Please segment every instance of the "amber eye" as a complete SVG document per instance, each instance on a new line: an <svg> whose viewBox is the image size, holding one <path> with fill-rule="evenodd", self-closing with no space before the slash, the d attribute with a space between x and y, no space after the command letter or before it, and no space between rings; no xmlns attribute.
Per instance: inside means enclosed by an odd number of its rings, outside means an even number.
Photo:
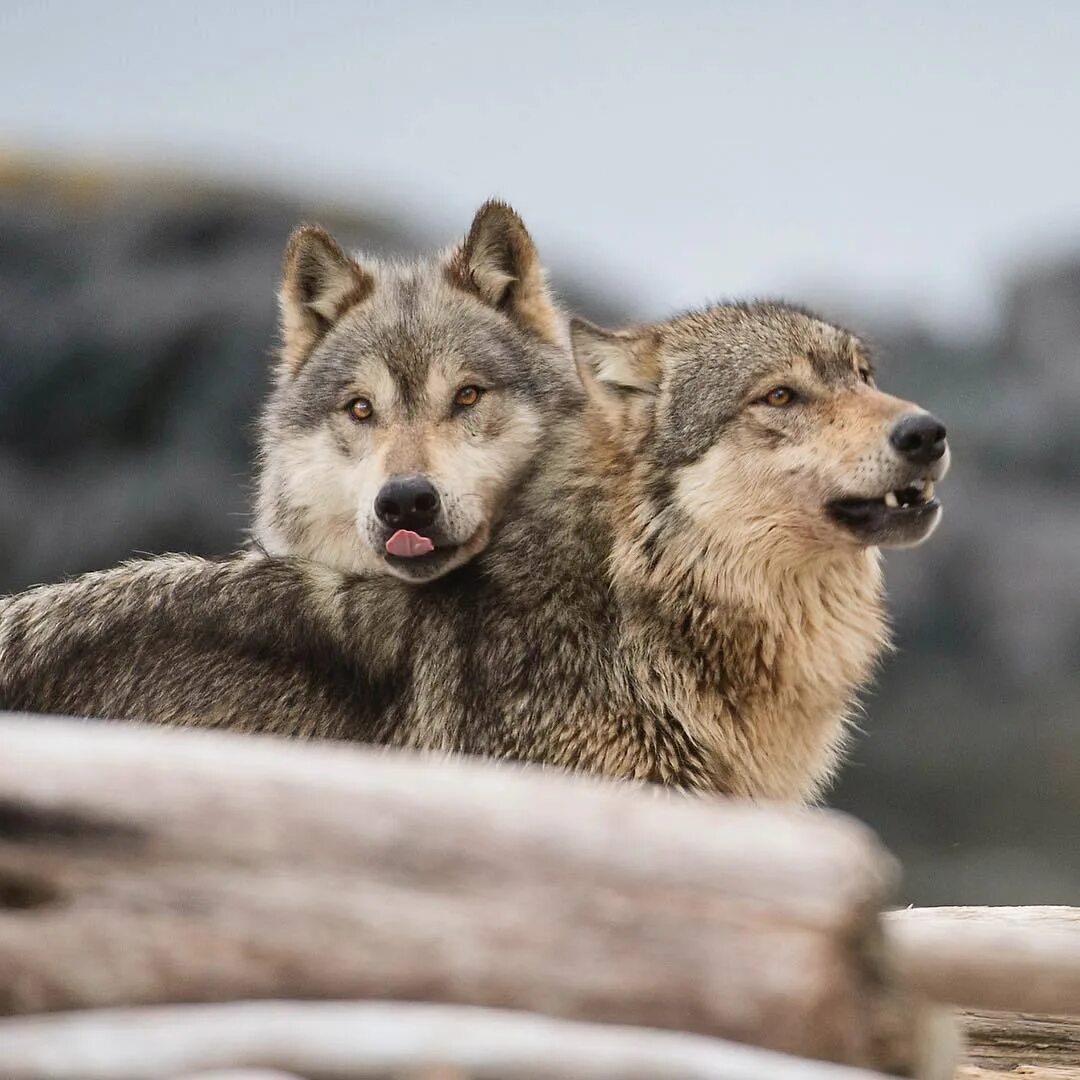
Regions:
<svg viewBox="0 0 1080 1080"><path fill-rule="evenodd" d="M474 385L469 385L461 388L456 392L454 399L454 405L461 407L471 407L477 404L481 397L483 392L480 388Z"/></svg>
<svg viewBox="0 0 1080 1080"><path fill-rule="evenodd" d="M788 387L784 386L773 387L761 400L766 404L770 406L782 408L791 404L795 401L796 397L795 391Z"/></svg>
<svg viewBox="0 0 1080 1080"><path fill-rule="evenodd" d="M351 401L347 407L347 412L354 421L361 422L369 420L373 413L373 404L366 398L360 397Z"/></svg>

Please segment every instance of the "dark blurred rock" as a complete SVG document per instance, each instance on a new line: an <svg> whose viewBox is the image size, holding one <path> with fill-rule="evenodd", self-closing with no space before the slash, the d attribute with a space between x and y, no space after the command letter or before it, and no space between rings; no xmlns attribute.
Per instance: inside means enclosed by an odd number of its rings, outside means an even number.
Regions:
<svg viewBox="0 0 1080 1080"><path fill-rule="evenodd" d="M905 862L908 896L925 903L1075 903L1080 891L1080 421L1080 261L1025 270L1008 289L1000 341L945 346L922 334L895 334L886 342L888 385L921 401L947 421L955 466L941 488L946 514L935 537L921 549L889 555L887 576L898 646L874 689L851 761L832 800L874 824Z"/></svg>

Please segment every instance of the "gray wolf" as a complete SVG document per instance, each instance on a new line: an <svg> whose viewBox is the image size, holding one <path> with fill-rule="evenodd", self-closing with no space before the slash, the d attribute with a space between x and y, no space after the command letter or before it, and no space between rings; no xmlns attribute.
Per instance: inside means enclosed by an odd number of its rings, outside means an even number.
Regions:
<svg viewBox="0 0 1080 1080"><path fill-rule="evenodd" d="M387 572L413 583L430 580L461 565L485 547L507 499L545 440L550 412L576 391L563 316L553 301L535 247L517 214L505 204L490 202L481 207L462 246L437 258L401 264L348 256L322 228L306 226L295 231L286 250L280 295L282 342L272 393L261 420L258 494L253 539L268 553L307 557L347 572Z"/></svg>
<svg viewBox="0 0 1080 1080"><path fill-rule="evenodd" d="M654 324L611 334L576 320L571 337L587 405L571 394L557 404L546 442L509 501L483 553L420 586L393 577L350 574L308 558L244 556L216 563L181 557L137 563L14 597L0 606L0 706L319 737L540 763L614 777L756 798L813 800L836 769L853 706L887 643L879 548L918 543L931 533L941 513L934 487L949 465L944 427L924 411L877 388L867 349L853 333L785 304L719 305Z"/></svg>

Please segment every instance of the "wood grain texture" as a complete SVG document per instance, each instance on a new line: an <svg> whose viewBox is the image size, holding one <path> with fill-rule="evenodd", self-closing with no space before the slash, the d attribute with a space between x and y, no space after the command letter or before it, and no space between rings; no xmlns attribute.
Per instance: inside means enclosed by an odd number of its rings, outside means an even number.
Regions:
<svg viewBox="0 0 1080 1080"><path fill-rule="evenodd" d="M979 1011L968 1011L960 1014L967 1043L966 1065L1031 1080L1042 1077L1046 1080L1080 1080L1080 1018Z"/></svg>
<svg viewBox="0 0 1080 1080"><path fill-rule="evenodd" d="M925 1042L927 1012L887 978L878 918L894 879L893 863L866 829L840 815L727 803L487 763L416 758L340 745L313 745L246 736L41 719L0 719L0 1011L8 1014L107 1006L270 998L390 999L507 1007L568 1018L693 1031L819 1059L910 1073Z"/></svg>
<svg viewBox="0 0 1080 1080"><path fill-rule="evenodd" d="M1073 1068L1069 1069L1047 1068L1036 1066L1022 1066L1006 1072L994 1069L990 1070L971 1065L961 1065L955 1075L955 1080L1076 1080L1080 1075L1080 1070Z"/></svg>
<svg viewBox="0 0 1080 1080"><path fill-rule="evenodd" d="M971 1009L1080 1016L1080 909L1069 907L941 907L890 912L886 917L886 930L897 967L909 984L936 1000Z"/></svg>
<svg viewBox="0 0 1080 1080"><path fill-rule="evenodd" d="M0 1056L5 1080L164 1080L181 1076L247 1078L292 1075L314 1080L387 1080L398 1077L465 1078L472 1080L874 1080L883 1074L793 1057L696 1035L560 1020L500 1010L409 1004L317 1002L248 1002L235 1004L98 1010L0 1022Z"/></svg>

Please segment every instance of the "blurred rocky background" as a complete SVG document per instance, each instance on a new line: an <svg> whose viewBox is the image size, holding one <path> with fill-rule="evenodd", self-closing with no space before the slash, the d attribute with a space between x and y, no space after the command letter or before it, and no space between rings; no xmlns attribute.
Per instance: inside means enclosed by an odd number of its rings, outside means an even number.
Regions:
<svg viewBox="0 0 1080 1080"><path fill-rule="evenodd" d="M1080 894L1080 429L1080 251L1075 260L1015 268L998 332L982 339L943 341L914 325L874 325L885 385L924 404L946 420L954 450L954 470L943 486L945 522L927 547L889 556L888 576L898 644L868 700L850 762L831 800L875 826L906 865L905 901L921 903L1073 903ZM154 176L37 167L7 161L0 173L0 592L116 563L136 552L226 553L243 541L247 518L254 418L267 386L268 359L274 344L274 293L285 237L298 220L318 219L353 247L415 253L454 238L413 234L390 215L307 204L267 192ZM642 314L633 297L604 294L582 267L555 282L572 308L608 325ZM864 328L858 308L833 295L824 304Z"/></svg>
<svg viewBox="0 0 1080 1080"><path fill-rule="evenodd" d="M944 342L902 325L878 329L882 380L889 389L920 402L947 421L954 465L941 488L945 512L940 528L924 547L888 554L887 579L898 644L867 701L863 729L831 802L871 822L904 860L909 900L919 903L1075 903L1080 895L1080 422L1080 249L1074 258L1013 268L1006 282L999 331L983 340Z"/></svg>

